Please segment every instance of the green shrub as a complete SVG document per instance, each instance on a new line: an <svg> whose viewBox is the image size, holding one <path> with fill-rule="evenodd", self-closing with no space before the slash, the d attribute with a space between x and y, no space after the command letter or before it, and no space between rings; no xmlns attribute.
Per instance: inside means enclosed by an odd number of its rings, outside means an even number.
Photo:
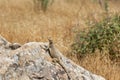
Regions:
<svg viewBox="0 0 120 80"><path fill-rule="evenodd" d="M108 50L109 55L112 60L114 59L118 59L119 58L120 60L120 17L119 15L115 15L115 16L107 18L106 18L103 20L97 23L95 23L92 25L91 26L89 30L83 31L78 32L75 39L73 44L72 45L72 49L74 53L79 53L79 55L90 54L88 53L93 53L97 50L99 50L101 53L106 50L107 52Z"/></svg>

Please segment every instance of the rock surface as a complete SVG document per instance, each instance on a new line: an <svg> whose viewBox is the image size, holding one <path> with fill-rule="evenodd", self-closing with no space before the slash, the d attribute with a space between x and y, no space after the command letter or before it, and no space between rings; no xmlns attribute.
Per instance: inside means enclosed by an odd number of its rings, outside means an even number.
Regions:
<svg viewBox="0 0 120 80"><path fill-rule="evenodd" d="M68 80L68 77L66 73L62 67L57 63L53 63L48 51L47 51L42 47L46 48L48 47L48 43L38 42L30 42L23 45L16 43L13 44L9 42L1 36L0 37L0 80ZM71 78L71 80L105 80L104 78L98 75L96 75L79 66L69 59L62 55L62 61L64 64L64 65L68 71Z"/></svg>

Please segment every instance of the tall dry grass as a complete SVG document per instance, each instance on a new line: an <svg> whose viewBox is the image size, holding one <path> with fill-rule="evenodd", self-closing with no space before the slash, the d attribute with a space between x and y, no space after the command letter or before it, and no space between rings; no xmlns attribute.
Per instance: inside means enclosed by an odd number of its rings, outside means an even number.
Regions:
<svg viewBox="0 0 120 80"><path fill-rule="evenodd" d="M120 80L120 75L119 77L120 71L119 67L115 65L116 64L111 65L111 61L106 57L108 56L104 57L101 61L101 57L99 54L93 55L89 55L84 59L83 60L77 59L76 55L72 55L69 50L70 50L70 46L72 43L75 36L75 33L73 33L79 29L85 29L90 26L88 26L85 24L88 19L92 21L100 21L105 14L103 13L105 12L97 3L93 2L90 0L79 0L81 1L75 0L55 0L54 4L49 6L49 7L46 13L43 13L40 9L39 13L35 13L34 10L34 5L32 1L33 0L0 0L0 34L10 41L11 42L18 42L22 44L32 41L43 41L43 42L47 41L47 37L52 37L52 38L55 42L58 48L67 56L73 60L77 63L94 73L104 76L107 80ZM112 1L110 2L109 3L109 14L111 15L120 12L119 3L119 2Z"/></svg>

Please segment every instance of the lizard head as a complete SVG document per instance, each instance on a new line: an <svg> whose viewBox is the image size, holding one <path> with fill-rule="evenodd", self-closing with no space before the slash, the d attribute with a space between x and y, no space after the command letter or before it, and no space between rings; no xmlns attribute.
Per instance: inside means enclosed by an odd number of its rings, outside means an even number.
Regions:
<svg viewBox="0 0 120 80"><path fill-rule="evenodd" d="M53 44L53 40L49 38L48 39L49 43L49 47L51 47Z"/></svg>

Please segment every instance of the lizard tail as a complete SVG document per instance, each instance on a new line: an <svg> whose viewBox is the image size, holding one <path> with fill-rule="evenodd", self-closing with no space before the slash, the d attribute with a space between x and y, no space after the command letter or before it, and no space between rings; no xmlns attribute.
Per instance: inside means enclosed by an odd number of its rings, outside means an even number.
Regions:
<svg viewBox="0 0 120 80"><path fill-rule="evenodd" d="M70 76L65 66L64 67L64 63L63 65L61 61L60 61L58 62L61 67L63 68L67 75L68 79L69 80L71 80Z"/></svg>

